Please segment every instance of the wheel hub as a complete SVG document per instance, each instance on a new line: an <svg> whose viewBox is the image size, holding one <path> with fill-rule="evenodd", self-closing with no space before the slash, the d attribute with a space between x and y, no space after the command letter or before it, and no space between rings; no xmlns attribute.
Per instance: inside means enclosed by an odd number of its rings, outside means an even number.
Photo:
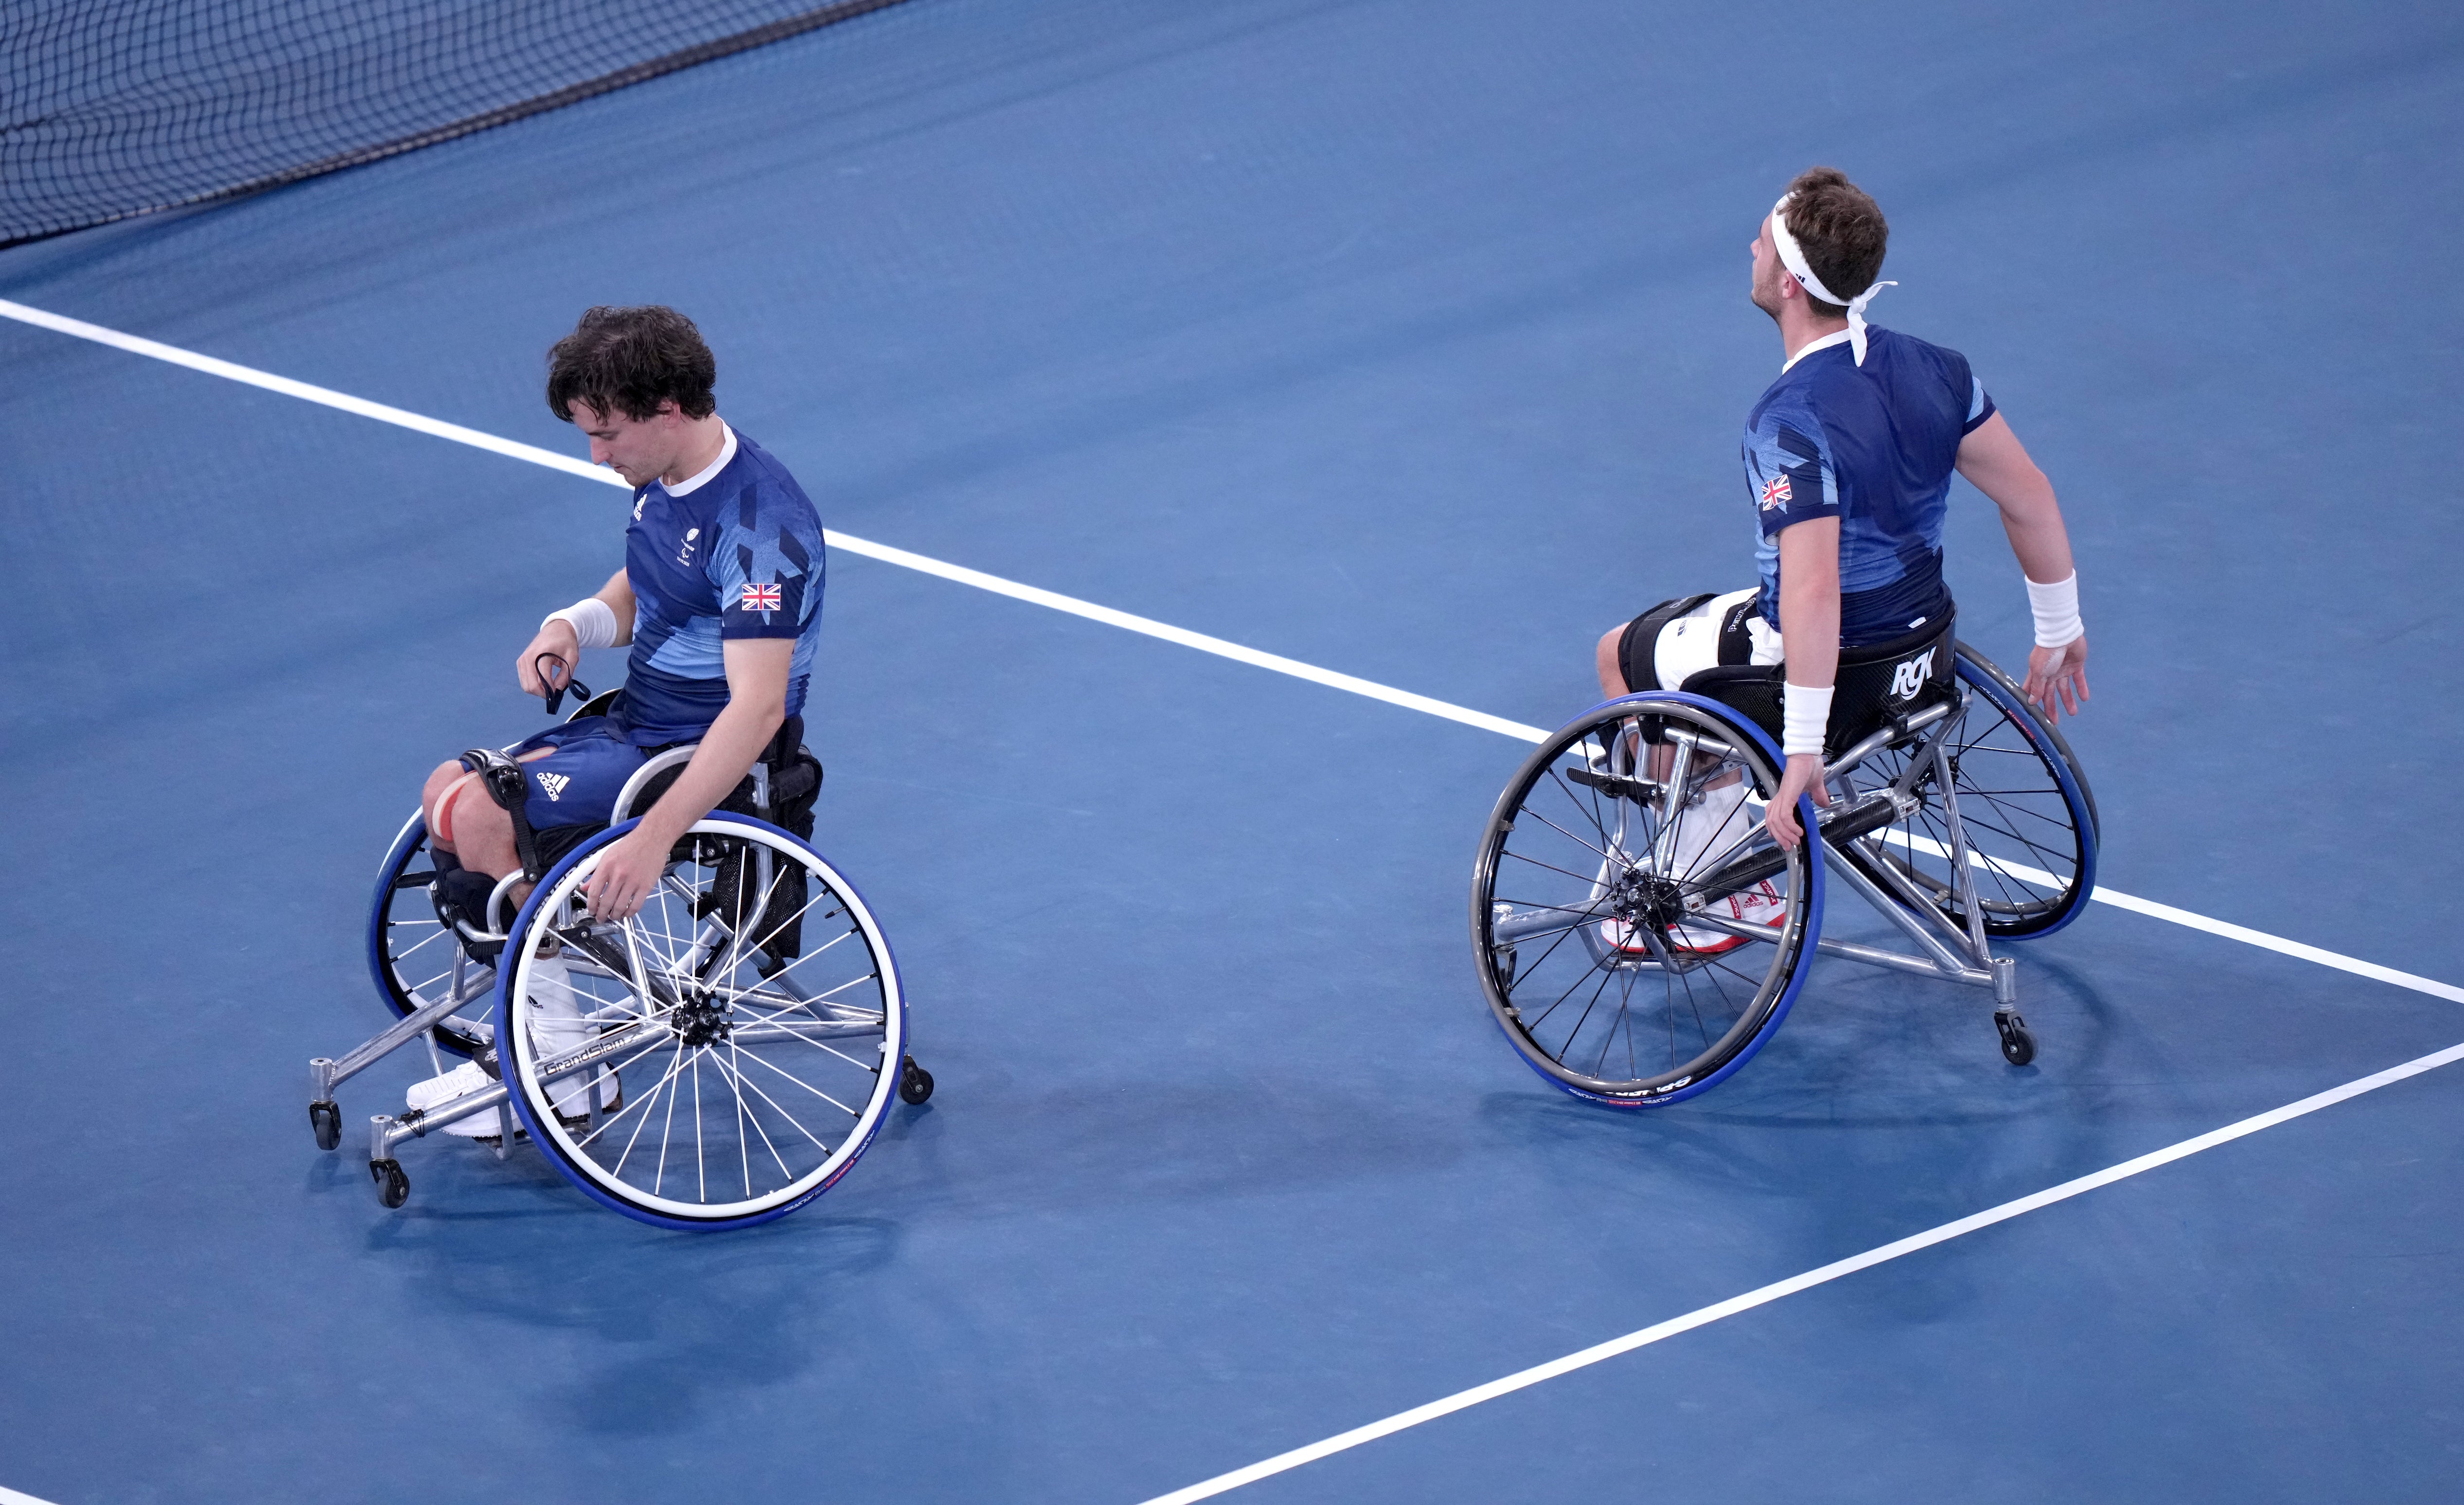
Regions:
<svg viewBox="0 0 2464 1505"><path fill-rule="evenodd" d="M1681 922L1685 914L1683 896L1674 881L1638 867L1628 867L1613 884L1610 896L1610 908L1619 919L1637 927L1649 926L1664 930L1669 924Z"/></svg>
<svg viewBox="0 0 2464 1505"><path fill-rule="evenodd" d="M706 994L697 994L682 1002L671 1014L671 1026L686 1047L693 1048L725 1043L731 1036L732 1025L726 1005Z"/></svg>

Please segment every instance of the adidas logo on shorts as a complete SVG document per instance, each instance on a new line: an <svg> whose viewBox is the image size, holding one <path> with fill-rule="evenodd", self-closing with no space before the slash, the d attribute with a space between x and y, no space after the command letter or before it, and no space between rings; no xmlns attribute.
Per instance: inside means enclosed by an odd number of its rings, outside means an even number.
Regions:
<svg viewBox="0 0 2464 1505"><path fill-rule="evenodd" d="M538 781L541 789L552 802L559 801L561 791L570 784L570 777L553 772L537 774Z"/></svg>

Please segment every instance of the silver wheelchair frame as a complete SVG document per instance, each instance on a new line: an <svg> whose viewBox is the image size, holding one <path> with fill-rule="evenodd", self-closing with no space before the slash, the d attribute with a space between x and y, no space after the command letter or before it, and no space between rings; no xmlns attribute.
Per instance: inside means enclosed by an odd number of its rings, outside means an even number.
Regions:
<svg viewBox="0 0 2464 1505"><path fill-rule="evenodd" d="M1988 920L2012 880L2059 891L2057 912L2031 933L2051 933L2073 918L2093 885L2095 806L2065 742L1989 660L1956 644L1956 693L1888 717L1824 765L1833 804L1817 811L1805 800L1798 811L1821 871L1776 847L1758 817L1685 870L1690 882L1672 881L1668 812L1700 807L1704 786L1735 768L1767 794L1784 762L1765 733L1736 709L1695 696L1653 690L1601 703L1541 744L1499 801L1474 872L1472 934L1485 993L1502 1028L1534 1069L1575 1096L1620 1105L1655 1105L1694 1096L1743 1065L1779 1025L1802 984L1809 952L1991 991L2003 1055L2014 1067L2034 1060L2037 1043L2020 1014L2015 961L1996 954ZM1764 1013L1749 1037L1700 1073L1673 1068L1669 1083L1627 1093L1551 1055L1513 992L1522 949L1575 939L1591 972L1682 975L1705 963L1672 942L1678 928L1723 933L1782 953L1769 966L1787 971L1775 994L1769 975L1758 983ZM1986 701L2042 759L2079 835L2079 863L2067 881L2035 866L1976 852L1962 804L1960 758L1978 754L1956 740ZM1500 900L1501 869L1528 795L1548 780L1595 792L1595 830L1580 830L1542 814L1541 823L1598 858L1586 892L1574 901L1522 903ZM1822 877L1837 881L1882 915L1913 948L1901 950L1821 936ZM1791 884L1787 921L1775 929L1718 914L1722 900L1777 876ZM1686 718L1660 728L1670 751L1665 775L1652 775L1627 729L1656 712ZM1611 920L1642 946L1616 945L1601 932ZM1939 869L1939 880L1919 880L1921 858ZM1897 768L1870 768L1888 753Z"/></svg>
<svg viewBox="0 0 2464 1505"><path fill-rule="evenodd" d="M527 904L514 911L510 892L525 878L519 869L496 882L487 901L485 930L454 918L451 963L429 985L400 984L411 1007L387 1029L340 1055L310 1060L310 1124L319 1149L333 1151L341 1140L337 1089L416 1039L424 1043L437 1076L450 1070L438 1034L449 1036L452 1054L470 1053L492 1080L427 1109L376 1115L369 1120L368 1160L380 1201L390 1209L405 1205L409 1184L396 1153L403 1144L480 1114L495 1115L495 1155L510 1157L517 1135L546 1123L536 1102L516 1103L516 1062L504 1059L500 1026L510 1019L514 969L528 977L534 946L551 944L587 976L632 991L645 1002L638 1013L597 1008L580 1020L596 1034L571 1049L520 1063L520 1070L542 1086L585 1076L585 1110L577 1117L586 1146L609 1115L623 1113L603 1096L618 1063L671 1037L679 1062L696 1029L739 1050L749 1041L791 1039L855 1062L831 1040L878 1037L883 1057L861 1140L877 1132L890 1085L911 1106L932 1096L934 1079L905 1050L905 1000L894 961L860 896L804 843L770 825L772 768L763 761L752 767L752 821L717 809L688 831L685 843L732 843L742 855L735 930L715 911L704 916L676 875L683 863L670 861L660 886L683 897L700 928L689 946L666 960L685 966L654 967L631 927L586 920L570 894L552 917L539 912L552 887L569 887L584 859L619 835L654 780L690 761L698 745L688 743L654 754L627 779L605 826L549 867ZM869 955L882 1008L865 1011L815 996L790 974L804 959L785 961L752 985L678 986L673 977L762 963L777 929L748 948L749 932L768 922L772 896L782 880L782 842L808 857L800 886L821 874L824 890ZM825 1180L784 1204L744 1216L696 1218L693 1208L628 1195L625 1184L590 1176L575 1153L550 1153L562 1172L595 1199L628 1215L671 1227L729 1227L781 1216L834 1183L865 1146L858 1140ZM424 813L415 811L397 835L376 896L370 941L373 952L388 943L388 907L404 885L397 872L425 842ZM495 1020L471 1015L473 1007L493 997L502 1006ZM435 899L433 879L426 895L436 909L439 941L449 910ZM748 923L739 903L747 892L762 896ZM562 1122L569 1087L548 1100ZM605 697L574 713L594 715ZM390 955L373 955L379 968L391 963ZM495 948L493 963L473 954Z"/></svg>

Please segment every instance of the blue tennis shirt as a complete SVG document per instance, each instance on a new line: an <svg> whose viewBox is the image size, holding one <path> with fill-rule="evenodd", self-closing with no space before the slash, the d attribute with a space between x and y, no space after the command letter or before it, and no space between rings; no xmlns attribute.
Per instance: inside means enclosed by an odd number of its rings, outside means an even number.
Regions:
<svg viewBox="0 0 2464 1505"><path fill-rule="evenodd" d="M1866 361L1856 365L1844 331L1806 347L1763 394L1749 414L1743 442L1744 464L1758 521L1759 612L1778 627L1779 533L1793 523L1835 515L1840 520L1841 647L1854 648L1892 640L1951 609L1942 572L1942 543L1949 485L1960 442L1996 410L1963 355L1892 330L1868 326Z"/></svg>
<svg viewBox="0 0 2464 1505"><path fill-rule="evenodd" d="M642 747L700 739L729 700L722 649L725 641L755 638L794 638L785 710L792 717L803 710L820 632L825 561L822 527L813 505L786 469L756 443L729 429L719 457L703 473L671 488L656 480L637 490L627 538L627 575L638 604L621 716L627 741Z"/></svg>

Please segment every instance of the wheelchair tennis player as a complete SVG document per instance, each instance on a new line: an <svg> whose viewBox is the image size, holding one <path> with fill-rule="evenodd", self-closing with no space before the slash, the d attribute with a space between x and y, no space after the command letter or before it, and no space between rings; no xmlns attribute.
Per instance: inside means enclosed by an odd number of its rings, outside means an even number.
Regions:
<svg viewBox="0 0 2464 1505"><path fill-rule="evenodd" d="M1765 816L1772 839L1791 849L1803 838L1795 814L1800 794L1827 807L1823 754L1842 651L1864 661L1918 652L1947 629L1954 611L1942 568L1950 476L1961 474L1995 503L2026 581L2036 631L2023 691L2051 722L2087 698L2086 649L2070 544L2054 491L1960 353L1865 321L1865 310L1878 293L1889 229L1877 204L1837 169L1817 166L1799 175L1759 227L1752 245L1751 300L1777 324L1786 364L1748 416L1742 456L1757 523L1758 587L1664 602L1599 638L1595 660L1604 696L1667 689L1749 704L1776 687L1785 774ZM1748 792L1733 769L1702 795L1706 807L1692 828L1705 843ZM1724 900L1732 921L1775 924L1778 899L1768 884ZM1695 926L1676 932L1682 945L1717 952L1744 943L1735 934ZM1605 920L1604 940L1639 951L1639 938ZM1953 666L1947 648L1923 672L1947 685Z"/></svg>
<svg viewBox="0 0 2464 1505"><path fill-rule="evenodd" d="M548 408L587 433L593 462L608 466L633 487L623 564L597 592L549 615L515 661L520 687L557 705L586 650L629 646L626 685L605 712L550 726L503 754L478 748L439 765L427 780L421 801L446 906L477 932L491 929L487 901L500 879L521 871L530 881L609 822L613 802L649 757L664 748L698 742L689 762L630 831L602 856L584 892L594 918L620 922L642 909L678 839L744 783L757 761L797 748L821 623L825 578L824 532L813 505L785 466L716 415L715 358L691 320L668 306L591 308L549 354ZM479 1067L468 1064L411 1090L413 1110L457 1096L477 1085ZM534 999L555 1012L558 968L547 959L534 963ZM481 1139L495 1133L494 1119L482 1115L450 1124L447 1132ZM509 890L515 906L530 892L527 880Z"/></svg>

